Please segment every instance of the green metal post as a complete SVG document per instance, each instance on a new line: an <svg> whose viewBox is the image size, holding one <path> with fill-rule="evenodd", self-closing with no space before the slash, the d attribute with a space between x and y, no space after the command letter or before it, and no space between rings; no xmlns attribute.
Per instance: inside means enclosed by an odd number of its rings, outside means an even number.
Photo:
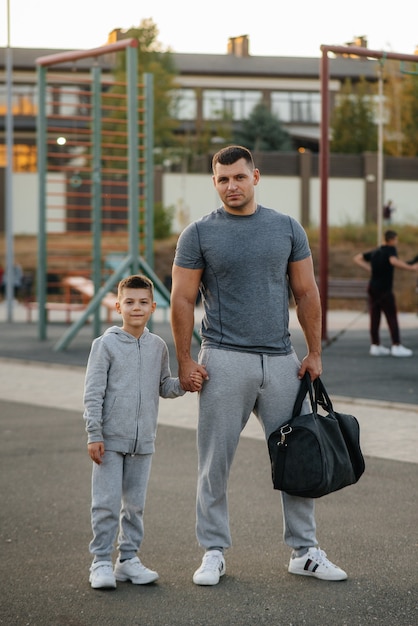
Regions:
<svg viewBox="0 0 418 626"><path fill-rule="evenodd" d="M40 340L47 339L46 322L46 310L45 306L46 302L46 147L47 143L46 120L46 68L38 66L37 70L38 76L38 105L37 126L38 192L38 256L37 279L37 295L39 316L38 319L38 335Z"/></svg>
<svg viewBox="0 0 418 626"><path fill-rule="evenodd" d="M138 187L139 183L138 172L138 102L137 75L137 50L134 48L127 48L127 94L128 116L128 193L129 197L128 202L129 224L129 252L132 262L131 270L132 274L138 273L139 235L139 198Z"/></svg>
<svg viewBox="0 0 418 626"><path fill-rule="evenodd" d="M101 188L101 70L99 66L92 67L92 118L93 122L92 131L92 211L93 257L92 278L94 285L94 294L98 292L101 286ZM101 334L101 307L99 306L94 310L93 325L94 338Z"/></svg>
<svg viewBox="0 0 418 626"><path fill-rule="evenodd" d="M154 114L153 75L149 73L144 74L145 98L145 122L144 126L145 138L145 175L146 231L146 248L145 257L148 265L152 268L154 267Z"/></svg>

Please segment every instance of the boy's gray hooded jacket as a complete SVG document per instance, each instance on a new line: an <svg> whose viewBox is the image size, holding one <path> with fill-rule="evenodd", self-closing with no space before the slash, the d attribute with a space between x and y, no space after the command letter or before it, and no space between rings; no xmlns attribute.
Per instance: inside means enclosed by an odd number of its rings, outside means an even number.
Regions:
<svg viewBox="0 0 418 626"><path fill-rule="evenodd" d="M104 441L105 449L130 454L146 454L154 452L154 444L156 433L159 402L159 396L166 398L174 398L184 394L178 378L171 377L167 344L160 337L151 333L146 327L141 337L137 339L119 327L111 326L104 334L93 341L87 365L84 394L84 416L88 438L88 443Z"/></svg>

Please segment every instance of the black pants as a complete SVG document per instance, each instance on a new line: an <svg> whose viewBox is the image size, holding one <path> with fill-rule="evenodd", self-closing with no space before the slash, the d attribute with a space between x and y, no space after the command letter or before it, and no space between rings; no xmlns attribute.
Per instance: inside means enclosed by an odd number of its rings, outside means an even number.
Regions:
<svg viewBox="0 0 418 626"><path fill-rule="evenodd" d="M395 297L393 292L379 292L369 288L368 292L369 296L370 330L371 344L380 345L380 336L379 331L382 311L386 318L389 330L391 336L392 344L400 344L400 334L397 316L397 310Z"/></svg>

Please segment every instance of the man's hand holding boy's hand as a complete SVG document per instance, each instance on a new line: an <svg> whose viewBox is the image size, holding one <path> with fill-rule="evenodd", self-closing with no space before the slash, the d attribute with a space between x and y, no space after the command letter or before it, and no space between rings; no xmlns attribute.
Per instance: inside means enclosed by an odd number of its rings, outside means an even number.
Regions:
<svg viewBox="0 0 418 626"><path fill-rule="evenodd" d="M104 446L104 442L95 442L93 443L89 443L88 446L88 452L90 457L93 461L99 465L102 463L102 459L104 455L105 450Z"/></svg>

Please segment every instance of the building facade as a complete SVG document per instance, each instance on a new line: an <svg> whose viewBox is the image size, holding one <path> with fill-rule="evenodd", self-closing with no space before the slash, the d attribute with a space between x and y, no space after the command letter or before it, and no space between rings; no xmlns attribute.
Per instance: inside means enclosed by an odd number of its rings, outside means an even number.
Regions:
<svg viewBox="0 0 418 626"><path fill-rule="evenodd" d="M250 56L249 48L250 42L247 36L229 38L226 55L171 53L178 73L176 80L178 86L172 114L178 121L179 133L195 135L201 132L210 132L214 147L220 141L219 130L226 119L231 123L233 130L237 130L258 103L263 103L279 119L292 138L294 149L307 149L318 152L320 116L320 58ZM38 106L36 59L65 50L17 48L12 50L12 104L14 135L13 171L36 171L36 118ZM330 60L330 84L331 102L339 91L345 78L355 82L364 77L369 81L375 81L377 77L377 63L371 60L334 58ZM0 167L4 167L6 161L5 130L7 100L6 69L6 51L0 48ZM92 59L85 59L72 63L64 63L55 71L60 74L61 83L64 89L67 76L76 74L82 81L88 74L93 63ZM110 54L100 61L103 71L111 73L114 58ZM109 43L124 37L123 33L117 29L110 34ZM70 107L67 97L62 107ZM74 111L81 103L74 101ZM54 108L60 107L58 102L54 102Z"/></svg>
<svg viewBox="0 0 418 626"><path fill-rule="evenodd" d="M242 36L229 38L225 55L171 53L177 70L175 106L172 113L178 123L178 131L186 137L209 132L213 153L224 140L220 133L226 119L236 131L258 103L263 103L278 118L291 137L294 149L293 153L273 155L257 155L263 176L280 177L282 190L293 189L292 213L305 224L317 222L318 212L317 186L319 165L317 156L320 136L320 58L251 56L249 37ZM37 160L36 131L38 100L36 59L65 51L46 49L12 49L13 174L32 174L26 186L14 181L17 224L32 223L36 229L36 182ZM332 155L329 174L341 191L335 192L335 198L355 198L356 208L335 202L334 223L341 223L349 219L360 221L373 219L376 214L376 155ZM58 93L48 105L50 114L73 115L82 112L85 105L79 91L71 97L71 86L76 78L81 84L88 79L93 63L100 63L102 70L111 79L115 57L109 55L96 59L89 58L63 64L52 70ZM366 58L329 58L330 70L329 88L331 108L345 80L376 82L378 75L378 62ZM194 199L176 196L174 179L164 179L164 174L175 173L176 169L169 165L156 175L155 198L166 206L176 204L176 222L182 226L190 206L195 206ZM4 169L6 162L6 89L5 50L0 48L0 232L4 232ZM385 159L385 179L392 176L398 181L406 176L406 190L415 182L416 160ZM210 168L210 153L201 159L194 172L207 175ZM123 31L115 30L110 34L108 44L124 37ZM413 199L407 201L406 220L414 211ZM179 188L184 190L185 172L181 163ZM357 185L355 194L346 191L350 182ZM59 159L60 149L58 142L54 149ZM273 205L275 185L271 183ZM361 45L367 48L367 41L361 40ZM191 181L186 188L194 189ZM265 203L271 203L269 193Z"/></svg>

